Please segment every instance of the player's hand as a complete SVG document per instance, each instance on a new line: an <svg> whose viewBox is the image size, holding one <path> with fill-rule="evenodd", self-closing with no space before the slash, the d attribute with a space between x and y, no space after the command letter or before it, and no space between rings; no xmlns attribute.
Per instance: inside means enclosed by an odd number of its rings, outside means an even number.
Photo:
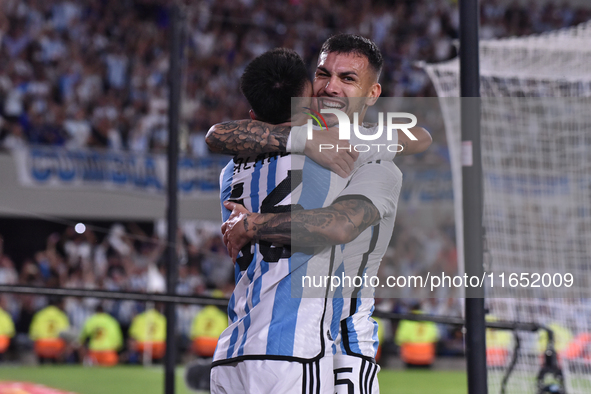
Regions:
<svg viewBox="0 0 591 394"><path fill-rule="evenodd" d="M306 145L303 153L320 165L327 168L344 178L350 175L354 167L354 161L358 159L359 153L355 151L348 141L339 140L339 133L338 128L329 128L329 129L315 132L312 140L306 140ZM337 145L339 148L337 151Z"/></svg>
<svg viewBox="0 0 591 394"><path fill-rule="evenodd" d="M224 206L228 209L233 211L227 221L222 224L221 229L223 236L223 241L228 250L228 252L234 263L235 263L241 249L252 240L253 235L251 231L249 232L245 221L249 216L256 215L251 213L242 205L228 201L224 201Z"/></svg>

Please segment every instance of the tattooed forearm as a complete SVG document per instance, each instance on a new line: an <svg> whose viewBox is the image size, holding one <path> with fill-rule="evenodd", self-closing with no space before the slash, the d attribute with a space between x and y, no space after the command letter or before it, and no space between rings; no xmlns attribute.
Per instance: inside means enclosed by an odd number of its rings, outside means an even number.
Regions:
<svg viewBox="0 0 591 394"><path fill-rule="evenodd" d="M287 126L272 125L258 121L248 120L238 120L217 124L211 127L206 137L206 142L212 152L227 154L259 154L266 153L285 152L288 137L291 127Z"/></svg>
<svg viewBox="0 0 591 394"><path fill-rule="evenodd" d="M276 214L257 214L251 221L243 220L246 232L250 230L255 240L262 240L284 245L313 246L323 246L347 243L353 240L368 227L379 219L379 213L371 202L360 199L348 199L324 208Z"/></svg>

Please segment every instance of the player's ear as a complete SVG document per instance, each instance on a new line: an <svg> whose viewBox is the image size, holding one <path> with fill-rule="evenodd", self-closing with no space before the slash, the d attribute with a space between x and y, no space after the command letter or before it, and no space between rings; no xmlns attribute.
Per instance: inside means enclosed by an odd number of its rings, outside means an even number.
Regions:
<svg viewBox="0 0 591 394"><path fill-rule="evenodd" d="M371 88L369 94L366 104L370 106L374 105L378 98L381 94L381 85L378 83L374 83Z"/></svg>
<svg viewBox="0 0 591 394"><path fill-rule="evenodd" d="M249 115L252 121L253 120L258 120L256 115L254 111L251 108L249 111Z"/></svg>

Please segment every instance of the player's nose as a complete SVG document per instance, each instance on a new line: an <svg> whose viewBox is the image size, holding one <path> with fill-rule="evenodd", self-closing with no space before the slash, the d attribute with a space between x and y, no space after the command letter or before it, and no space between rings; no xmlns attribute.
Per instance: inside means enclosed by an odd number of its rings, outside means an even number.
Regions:
<svg viewBox="0 0 591 394"><path fill-rule="evenodd" d="M327 82L324 88L325 93L332 96L339 96L340 90L341 92L339 80L337 76L332 76Z"/></svg>

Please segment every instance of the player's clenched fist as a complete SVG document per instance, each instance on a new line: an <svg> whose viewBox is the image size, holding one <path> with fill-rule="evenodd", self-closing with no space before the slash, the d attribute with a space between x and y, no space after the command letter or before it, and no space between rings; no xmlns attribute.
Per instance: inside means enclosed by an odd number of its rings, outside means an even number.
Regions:
<svg viewBox="0 0 591 394"><path fill-rule="evenodd" d="M229 254L235 263L239 252L246 244L250 242L253 236L252 231L249 231L247 218L252 215L257 215L252 213L251 213L242 205L225 200L224 205L227 209L233 211L227 221L222 224L221 229L223 236L223 241L228 250Z"/></svg>

